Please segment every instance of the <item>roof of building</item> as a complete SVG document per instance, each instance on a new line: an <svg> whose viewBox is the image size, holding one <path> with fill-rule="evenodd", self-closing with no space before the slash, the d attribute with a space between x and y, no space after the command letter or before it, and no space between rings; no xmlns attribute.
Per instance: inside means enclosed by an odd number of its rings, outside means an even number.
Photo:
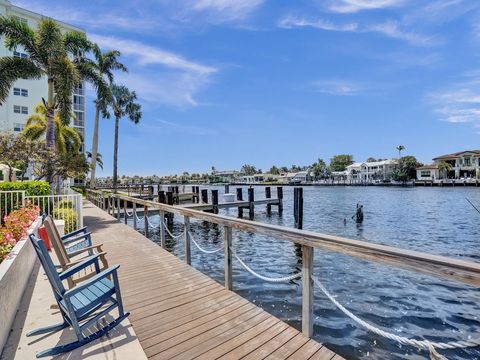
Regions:
<svg viewBox="0 0 480 360"><path fill-rule="evenodd" d="M437 164L432 164L428 165L425 165L417 168L417 170L438 170L438 168L439 168Z"/></svg>
<svg viewBox="0 0 480 360"><path fill-rule="evenodd" d="M7 170L8 172L9 168L7 165L0 163L0 170ZM12 168L13 171L20 171L20 170L16 168Z"/></svg>
<svg viewBox="0 0 480 360"><path fill-rule="evenodd" d="M433 158L433 160L447 159L459 157L461 155L467 153L472 153L477 156L480 156L480 150L464 150L466 151L455 152L457 153L448 154Z"/></svg>
<svg viewBox="0 0 480 360"><path fill-rule="evenodd" d="M372 167L384 165L388 165L397 164L398 161L395 159L389 159L385 160L370 162L366 162L361 164L367 166L369 167Z"/></svg>
<svg viewBox="0 0 480 360"><path fill-rule="evenodd" d="M359 168L361 167L363 163L361 162L356 162L352 163L353 164L347 166L347 170L349 168Z"/></svg>

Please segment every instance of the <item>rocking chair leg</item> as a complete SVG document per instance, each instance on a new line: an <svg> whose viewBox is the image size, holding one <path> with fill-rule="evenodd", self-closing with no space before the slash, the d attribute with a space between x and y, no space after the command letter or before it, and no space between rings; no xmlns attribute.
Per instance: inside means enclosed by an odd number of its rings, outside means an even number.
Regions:
<svg viewBox="0 0 480 360"><path fill-rule="evenodd" d="M126 313L113 321L98 331L87 336L80 340L67 344L47 349L36 354L37 358L48 356L53 356L62 353L69 352L77 348L85 345L101 337L107 333L116 326L130 314Z"/></svg>
<svg viewBox="0 0 480 360"><path fill-rule="evenodd" d="M65 321L62 323L60 323L41 328L33 330L27 333L26 336L33 336L47 333L51 332L55 332L67 327L69 327L69 324Z"/></svg>

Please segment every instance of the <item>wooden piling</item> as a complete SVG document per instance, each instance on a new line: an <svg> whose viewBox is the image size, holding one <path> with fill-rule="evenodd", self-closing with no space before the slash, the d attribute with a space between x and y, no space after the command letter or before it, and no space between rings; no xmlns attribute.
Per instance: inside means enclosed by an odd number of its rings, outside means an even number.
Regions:
<svg viewBox="0 0 480 360"><path fill-rule="evenodd" d="M214 214L218 214L218 190L211 190L211 194L212 200L213 209L212 210Z"/></svg>
<svg viewBox="0 0 480 360"><path fill-rule="evenodd" d="M265 187L265 198L270 199L271 197L271 188L269 187ZM266 206L267 210L267 215L271 215L271 204L267 204Z"/></svg>
<svg viewBox="0 0 480 360"><path fill-rule="evenodd" d="M173 193L172 191L168 191L166 194L166 198L167 202L168 205L172 205L173 207ZM172 226L173 224L173 213L168 213L167 216L167 221L169 226Z"/></svg>
<svg viewBox="0 0 480 360"><path fill-rule="evenodd" d="M252 187L248 189L248 193L249 209L249 219L252 220L254 219L254 187L253 189Z"/></svg>
<svg viewBox="0 0 480 360"><path fill-rule="evenodd" d="M314 299L313 295L314 291L313 285L314 286L312 277L313 273L313 263L314 251L313 247L302 245L302 261L303 265L302 284L302 333L308 337L312 337L313 333L313 324L314 320L313 313L313 303Z"/></svg>
<svg viewBox="0 0 480 360"><path fill-rule="evenodd" d="M184 218L184 224L185 238L184 236L185 242L185 262L190 265L191 263L191 256L190 237L190 218L186 216Z"/></svg>
<svg viewBox="0 0 480 360"><path fill-rule="evenodd" d="M236 192L237 201L243 201L243 190L242 188L238 188L237 187ZM240 205L238 208L238 217L241 218L243 217L243 209Z"/></svg>
<svg viewBox="0 0 480 360"><path fill-rule="evenodd" d="M148 207L146 206L144 206L144 225L145 237L149 238L149 234L148 217Z"/></svg>
<svg viewBox="0 0 480 360"><path fill-rule="evenodd" d="M206 189L202 189L201 192L201 199L202 203L208 204L208 190Z"/></svg>
<svg viewBox="0 0 480 360"><path fill-rule="evenodd" d="M277 187L277 193L278 205L278 209L279 215L282 215L283 211L283 187Z"/></svg>
<svg viewBox="0 0 480 360"><path fill-rule="evenodd" d="M303 188L299 187L298 188L294 188L294 212L295 224L295 228L299 229L303 229Z"/></svg>

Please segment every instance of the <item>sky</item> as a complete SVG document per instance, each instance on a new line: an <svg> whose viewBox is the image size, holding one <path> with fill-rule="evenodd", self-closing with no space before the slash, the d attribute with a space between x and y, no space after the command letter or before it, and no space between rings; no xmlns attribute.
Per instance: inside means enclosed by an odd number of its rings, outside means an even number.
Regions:
<svg viewBox="0 0 480 360"><path fill-rule="evenodd" d="M476 0L130 0L109 1L105 0L11 0L14 4L83 28L90 39L106 50L118 49L129 73L116 73L116 82L136 91L143 110L143 116L138 126L123 118L120 123L119 173L127 175L164 175L184 172L208 172L212 166L219 170L239 169L245 163L267 170L272 166L309 165L321 157L327 161L335 154L353 154L356 161L365 161L368 157L389 158L397 156L396 146L405 145L404 154L413 155L428 164L434 156L480 147L480 2ZM106 164L98 176L112 175L114 120L101 120L99 149ZM94 91L88 91L86 148L90 150L94 112Z"/></svg>

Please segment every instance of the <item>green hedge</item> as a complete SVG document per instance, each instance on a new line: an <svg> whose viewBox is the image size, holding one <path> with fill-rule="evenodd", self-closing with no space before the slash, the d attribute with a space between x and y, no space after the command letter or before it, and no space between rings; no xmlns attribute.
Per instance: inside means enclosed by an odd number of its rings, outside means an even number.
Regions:
<svg viewBox="0 0 480 360"><path fill-rule="evenodd" d="M78 226L77 221L77 213L74 209L70 208L61 208L59 207L54 209L54 217L58 219L61 219L65 221L64 233L66 234L71 232L77 230Z"/></svg>
<svg viewBox="0 0 480 360"><path fill-rule="evenodd" d="M50 195L50 187L48 183L43 181L20 181L18 182L0 182L0 191L7 191L24 190L27 196L31 196Z"/></svg>

